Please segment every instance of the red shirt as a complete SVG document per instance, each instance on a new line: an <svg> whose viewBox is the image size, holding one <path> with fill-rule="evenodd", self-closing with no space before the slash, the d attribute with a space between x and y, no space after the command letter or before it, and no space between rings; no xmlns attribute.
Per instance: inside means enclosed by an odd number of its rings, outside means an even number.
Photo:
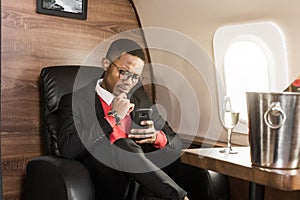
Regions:
<svg viewBox="0 0 300 200"><path fill-rule="evenodd" d="M112 105L108 105L102 98L98 96L99 98L105 114L105 119L109 122L113 129L113 131L110 135L110 141L112 144L117 140L121 138L127 138L127 134L129 134L131 129L132 124L132 120L130 116L131 115L126 116L125 118L120 121L120 125L117 125L113 116L108 116L108 113L111 109ZM159 131L159 132L156 137L156 140L153 145L156 148L161 148L165 147L167 143L167 139L166 136L163 131Z"/></svg>

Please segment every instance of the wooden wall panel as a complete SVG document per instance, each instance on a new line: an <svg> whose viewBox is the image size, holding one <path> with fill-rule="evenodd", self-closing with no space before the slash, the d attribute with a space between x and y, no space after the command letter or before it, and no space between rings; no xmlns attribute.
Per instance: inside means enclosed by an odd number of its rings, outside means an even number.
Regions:
<svg viewBox="0 0 300 200"><path fill-rule="evenodd" d="M22 199L22 187L25 171L25 167L29 159L38 156L42 154L39 128L39 103L38 78L41 68L45 66L69 64L81 64L89 52L102 41L116 33L137 28L139 28L136 17L128 0L88 0L88 13L87 20L80 20L40 14L36 14L36 0L1 0L1 21L2 27L1 56L1 148L3 191L3 199Z"/></svg>

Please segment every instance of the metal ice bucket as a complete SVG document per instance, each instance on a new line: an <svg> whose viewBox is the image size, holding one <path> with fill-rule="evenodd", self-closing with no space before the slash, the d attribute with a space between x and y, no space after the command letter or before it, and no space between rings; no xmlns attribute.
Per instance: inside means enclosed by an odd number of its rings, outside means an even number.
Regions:
<svg viewBox="0 0 300 200"><path fill-rule="evenodd" d="M252 164L257 166L264 167L284 169L291 169L300 167L299 157L300 159L300 93L285 92L281 93L269 93L247 92L247 103L249 126L249 139Z"/></svg>

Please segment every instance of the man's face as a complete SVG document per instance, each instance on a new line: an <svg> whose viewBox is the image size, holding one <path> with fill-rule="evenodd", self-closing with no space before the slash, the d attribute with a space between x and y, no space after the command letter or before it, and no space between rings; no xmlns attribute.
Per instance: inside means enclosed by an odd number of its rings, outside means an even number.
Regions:
<svg viewBox="0 0 300 200"><path fill-rule="evenodd" d="M107 90L114 94L116 96L117 96L122 93L126 93L127 94L137 83L135 78L139 76L141 76L144 64L143 60L135 56L128 54L124 53L117 59L112 62L107 69L104 78L102 86L103 87ZM127 75L129 77L126 79Z"/></svg>

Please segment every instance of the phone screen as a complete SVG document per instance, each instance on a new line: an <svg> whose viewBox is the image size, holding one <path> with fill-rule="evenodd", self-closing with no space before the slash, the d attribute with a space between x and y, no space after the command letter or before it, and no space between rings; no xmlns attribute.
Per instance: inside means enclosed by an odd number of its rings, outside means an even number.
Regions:
<svg viewBox="0 0 300 200"><path fill-rule="evenodd" d="M136 125L140 126L137 128L144 128L140 125L141 121L150 120L151 120L152 110L151 108L139 108L141 109L137 109L135 113L134 118L135 123L137 123Z"/></svg>

